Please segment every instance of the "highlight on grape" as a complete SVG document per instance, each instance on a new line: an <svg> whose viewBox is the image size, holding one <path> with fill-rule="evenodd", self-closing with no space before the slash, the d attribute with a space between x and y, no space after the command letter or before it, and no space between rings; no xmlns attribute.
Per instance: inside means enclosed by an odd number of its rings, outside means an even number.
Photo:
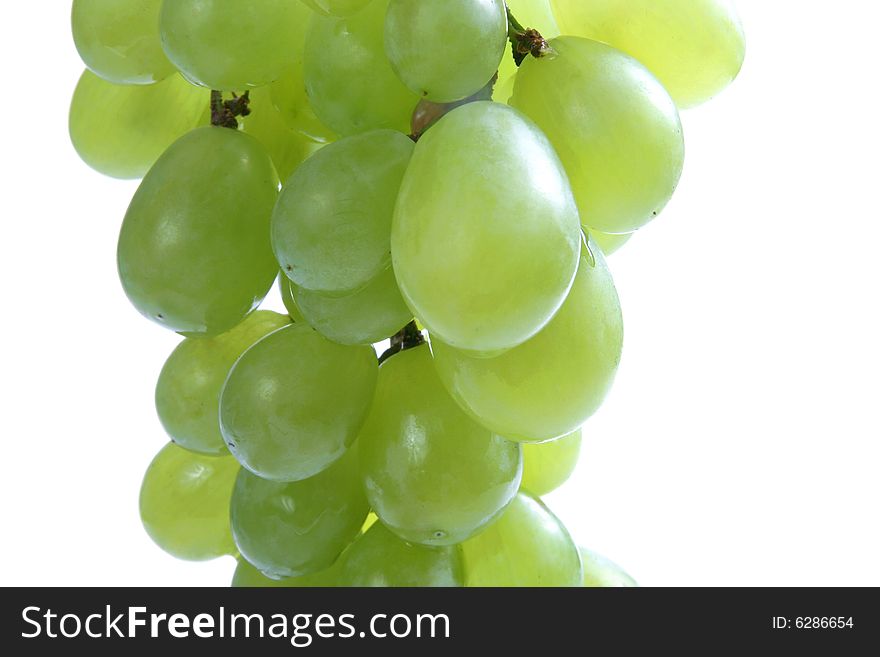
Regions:
<svg viewBox="0 0 880 657"><path fill-rule="evenodd" d="M598 410L612 385L623 348L623 315L607 258L662 212L679 182L685 151L679 111L709 101L737 77L746 52L743 28L728 0L193 0L73 0L72 30L85 70L73 95L69 126L72 143L85 163L109 177L142 180L122 223L117 252L120 281L133 306L146 318L183 336L159 375L154 404L170 440L148 467L141 489L140 514L147 533L163 550L180 559L238 558L233 587L636 586L635 581L611 561L580 546L540 498L563 484L576 468L583 424ZM286 312L259 309L277 280Z"/></svg>

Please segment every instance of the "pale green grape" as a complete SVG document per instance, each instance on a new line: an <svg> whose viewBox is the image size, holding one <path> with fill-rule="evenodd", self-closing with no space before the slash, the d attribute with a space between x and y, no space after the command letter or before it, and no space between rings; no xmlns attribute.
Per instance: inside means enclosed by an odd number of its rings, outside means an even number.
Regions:
<svg viewBox="0 0 880 657"><path fill-rule="evenodd" d="M233 487L239 468L238 463L230 456L209 456L197 454L170 444L160 451L150 465L145 475L140 492L140 515L146 531L158 546L171 555L181 559L196 561L210 560L227 554L235 554L235 549L230 531L229 508Z"/></svg>
<svg viewBox="0 0 880 657"><path fill-rule="evenodd" d="M357 454L351 449L345 456L316 476L294 483L270 482L242 469L235 484L230 510L233 535L243 557L267 576L278 579L317 573L330 567L346 547L358 534L369 510L357 471Z"/></svg>
<svg viewBox="0 0 880 657"><path fill-rule="evenodd" d="M617 565L604 557L584 548L579 548L584 570L583 587L638 587L637 582Z"/></svg>
<svg viewBox="0 0 880 657"><path fill-rule="evenodd" d="M337 568L331 567L322 571L312 574L278 580L272 579L264 575L256 568L244 559L239 559L231 584L232 588L289 588L332 587L337 586Z"/></svg>
<svg viewBox="0 0 880 657"><path fill-rule="evenodd" d="M492 352L514 347L538 332L551 318L566 297L576 271L582 238L577 209L564 171L548 141L534 124L510 107L492 102L474 102L451 111L426 132L418 144L402 184L391 231L394 267L404 299L431 334L459 348L481 352Z"/></svg>
<svg viewBox="0 0 880 657"><path fill-rule="evenodd" d="M412 315L400 294L393 270L390 266L362 289L344 297L330 297L298 288L292 282L290 285L295 302L307 322L325 337L342 344L375 344L393 335L412 320Z"/></svg>
<svg viewBox="0 0 880 657"><path fill-rule="evenodd" d="M216 455L229 454L221 433L219 420L220 394L229 372L236 361L246 350L264 336L291 323L289 317L268 311L256 311L232 330L212 338L186 338L174 351L163 366L156 388L155 400L159 418L174 443L192 451Z"/></svg>
<svg viewBox="0 0 880 657"><path fill-rule="evenodd" d="M283 304L288 312L290 317L294 323L305 323L305 319L297 305L292 293L291 283L287 277L281 272L278 279L278 285Z"/></svg>
<svg viewBox="0 0 880 657"><path fill-rule="evenodd" d="M297 481L316 475L341 457L354 441L369 409L376 385L377 363L372 347L345 346L330 342L307 325L293 325L275 332L253 345L234 365L225 384L220 401L220 423L224 438L230 450L243 466L263 478L280 481Z"/></svg>
<svg viewBox="0 0 880 657"><path fill-rule="evenodd" d="M545 39L551 39L557 37L560 33L558 26L550 6L550 0L507 0L507 4L512 14L524 28L530 28L538 30ZM498 70L498 80L496 86L496 100L506 103L512 94L512 81L517 70L511 47L508 46ZM510 93L506 93L508 86Z"/></svg>
<svg viewBox="0 0 880 657"><path fill-rule="evenodd" d="M385 22L385 50L394 70L410 90L434 102L452 102L471 95L480 89L492 78L499 66L507 44L507 20L504 0L391 0Z"/></svg>
<svg viewBox="0 0 880 657"><path fill-rule="evenodd" d="M570 294L557 314L542 331L522 345L491 358L479 358L448 346L437 339L431 340L437 371L447 388L465 411L486 427L511 439L533 442L550 440L568 433L581 426L600 406L612 384L620 360L623 337L623 324L619 302L612 278L600 250L593 246L595 265L583 258Z"/></svg>
<svg viewBox="0 0 880 657"><path fill-rule="evenodd" d="M175 68L167 58L162 48L159 32L159 14L163 0L74 0L72 7L72 31L75 44L81 58L88 68L107 81L118 84L150 84L164 79L175 72Z"/></svg>
<svg viewBox="0 0 880 657"><path fill-rule="evenodd" d="M326 143L334 140L337 136L317 118L306 93L304 74L304 63L302 59L298 59L282 77L271 85L270 90L273 103L281 115L282 119L289 128L318 143Z"/></svg>
<svg viewBox="0 0 880 657"><path fill-rule="evenodd" d="M594 230L589 230L589 234L592 239L599 247L605 256L609 256L623 247L633 237L634 233L622 234L616 234L604 233Z"/></svg>
<svg viewBox="0 0 880 657"><path fill-rule="evenodd" d="M244 2L230 2L226 0L173 0L163 4L160 19L161 38L164 49L170 60L191 80L209 88L230 91L265 85L279 79L301 45L292 37L309 15L308 9L294 0L248 0Z"/></svg>
<svg viewBox="0 0 880 657"><path fill-rule="evenodd" d="M371 412L358 442L365 485L372 508L385 525L405 540L426 545L445 546L461 542L491 522L515 494L520 482L522 465L521 447L478 425L461 411L443 388L436 374L429 349L424 345L395 354L381 366L376 394Z"/></svg>
<svg viewBox="0 0 880 657"><path fill-rule="evenodd" d="M234 130L209 126L191 132L173 144L151 169L136 192L124 220L118 246L118 265L122 284L130 300L143 315L175 331L193 335L218 334L233 328L257 306L271 287L277 273L277 263L272 255L269 224L279 184L271 159L255 138Z"/></svg>
<svg viewBox="0 0 880 657"><path fill-rule="evenodd" d="M251 112L248 116L239 118L239 124L243 131L257 138L271 156L280 180L285 182L302 163L312 155L318 147L313 141L309 140L300 133L289 128L272 102L270 89L263 87L250 92L251 102L250 106Z"/></svg>
<svg viewBox="0 0 880 657"><path fill-rule="evenodd" d="M578 549L562 523L537 499L526 493L519 493L496 522L461 546L463 550L467 587L581 587L583 579L583 573Z"/></svg>
<svg viewBox="0 0 880 657"><path fill-rule="evenodd" d="M346 19L321 16L316 16L310 23L306 41L304 72L305 86L312 107L319 120L339 135L349 135L381 128L393 129L407 133L412 112L419 100L418 96L406 88L393 71L385 53L383 33L385 14L390 0L373 0L365 9Z"/></svg>
<svg viewBox="0 0 880 657"><path fill-rule="evenodd" d="M378 522L355 541L343 554L339 562L339 580L341 586L355 587L464 587L464 576L461 551L458 546L435 548L411 544L399 538Z"/></svg>
<svg viewBox="0 0 880 657"><path fill-rule="evenodd" d="M564 36L550 41L556 54L539 59L527 57L517 74L512 104L535 121L553 144L568 174L584 226L611 233L630 233L658 215L672 195L681 174L684 156L684 144L681 125L675 104L659 82L636 60L606 45L586 39Z"/></svg>
<svg viewBox="0 0 880 657"><path fill-rule="evenodd" d="M414 149L413 141L401 133L390 130L379 130L345 138L323 148L300 167L285 185L276 205L272 221L272 237L275 254L284 272L297 286L313 291L336 296L353 292L363 287L391 264L390 241L392 217L401 182Z"/></svg>
<svg viewBox="0 0 880 657"><path fill-rule="evenodd" d="M207 92L190 84L177 74L157 84L142 86L120 86L105 81L90 71L85 71L80 79L73 96L69 117L69 130L73 145L82 160L100 173L120 179L134 179L143 177L164 151L181 136L198 126L205 116L209 101Z"/></svg>
<svg viewBox="0 0 880 657"><path fill-rule="evenodd" d="M556 14L565 34L580 36L604 42L635 57L648 67L663 84L680 107L687 108L701 104L720 92L736 78L744 61L746 46L743 29L733 4L728 0L552 0Z"/></svg>
<svg viewBox="0 0 880 657"><path fill-rule="evenodd" d="M581 430L577 430L569 434L549 442L537 444L524 444L523 449L523 475L521 488L535 495L542 496L551 492L566 482L574 471L579 457L582 439Z"/></svg>
<svg viewBox="0 0 880 657"><path fill-rule="evenodd" d="M317 12L327 15L331 15L343 17L352 15L360 10L372 1L370 0L301 0L307 5Z"/></svg>

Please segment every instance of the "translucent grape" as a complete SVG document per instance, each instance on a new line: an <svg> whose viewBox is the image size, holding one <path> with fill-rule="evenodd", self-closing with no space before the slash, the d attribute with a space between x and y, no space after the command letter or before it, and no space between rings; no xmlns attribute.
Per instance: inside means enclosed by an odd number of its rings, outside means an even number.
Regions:
<svg viewBox="0 0 880 657"><path fill-rule="evenodd" d="M264 575L256 568L243 559L239 559L231 584L232 588L288 588L331 587L337 586L337 571L334 567L312 574L278 580L272 579Z"/></svg>
<svg viewBox="0 0 880 657"><path fill-rule="evenodd" d="M319 16L312 19L307 33L304 68L306 90L313 110L322 123L339 135L350 135L374 129L387 128L407 133L411 115L420 98L405 87L394 72L385 54L383 34L385 15L390 0L373 0L366 8L347 19Z"/></svg>
<svg viewBox="0 0 880 657"><path fill-rule="evenodd" d="M161 38L164 49L170 60L192 81L212 89L232 91L265 85L280 78L286 67L293 58L299 44L291 37L310 13L301 3L290 0L249 0L243 3L224 0L174 0L163 4L160 19Z"/></svg>
<svg viewBox="0 0 880 657"><path fill-rule="evenodd" d="M623 325L619 301L612 279L600 250L594 247L595 267L587 258L583 258L571 293L558 313L542 331L524 344L495 357L479 358L448 346L435 338L432 343L437 371L447 388L465 411L486 427L511 439L533 442L550 440L576 430L598 409L611 386L620 360L623 336Z"/></svg>
<svg viewBox="0 0 880 657"><path fill-rule="evenodd" d="M577 464L580 451L582 438L580 429L567 435L550 442L535 444L524 444L523 449L523 469L522 488L537 496L543 496L555 490L567 481L574 471Z"/></svg>
<svg viewBox="0 0 880 657"><path fill-rule="evenodd" d="M492 352L517 346L539 331L550 319L566 297L575 274L582 239L577 209L563 168L541 131L516 110L494 102L473 102L451 111L426 132L418 144L400 190L392 231L392 251L395 269L404 299L431 334L459 348L480 352Z"/></svg>
<svg viewBox="0 0 880 657"><path fill-rule="evenodd" d="M292 293L291 283L287 277L281 271L278 280L279 291L284 305L290 317L294 323L305 323L305 319L297 305Z"/></svg>
<svg viewBox="0 0 880 657"><path fill-rule="evenodd" d="M120 179L135 179L143 177L164 151L181 136L195 128L205 119L209 100L205 91L188 83L177 74L157 84L145 86L122 86L109 83L88 70L81 77L74 93L69 116L69 129L72 142L81 159L100 173Z"/></svg>
<svg viewBox="0 0 880 657"><path fill-rule="evenodd" d="M469 96L484 86L497 70L507 45L507 20L504 0L391 0L385 22L385 50L394 70L410 90L435 102L452 102Z"/></svg>
<svg viewBox="0 0 880 657"><path fill-rule="evenodd" d="M295 302L307 322L320 333L329 339L342 344L375 344L395 334L412 320L412 315L399 292L393 270L390 266L363 289L343 297L330 297L298 288L292 282L290 285Z"/></svg>
<svg viewBox="0 0 880 657"><path fill-rule="evenodd" d="M746 46L743 29L733 4L727 0L576 0L553 0L555 11L564 33L602 41L635 57L648 67L663 84L681 108L695 107L718 94L736 78L744 61Z"/></svg>
<svg viewBox="0 0 880 657"><path fill-rule="evenodd" d="M118 268L125 292L139 311L147 317L171 329L193 335L220 334L234 327L260 303L277 276L277 264L271 250L269 224L279 184L270 158L254 138L237 131L209 126L190 132L169 148L145 177L135 195L124 220L118 246Z"/></svg>
<svg viewBox="0 0 880 657"><path fill-rule="evenodd" d="M307 5L317 12L326 15L330 15L342 17L349 16L357 12L371 2L371 0L301 0Z"/></svg>
<svg viewBox="0 0 880 657"><path fill-rule="evenodd" d="M443 388L435 372L429 349L424 345L395 354L381 366L374 404L358 443L367 494L373 509L385 525L405 540L426 545L445 546L461 542L492 521L515 494L520 482L522 465L521 448L476 424L459 409Z"/></svg>
<svg viewBox="0 0 880 657"><path fill-rule="evenodd" d="M316 475L341 457L354 441L369 409L376 385L377 365L375 353L371 347L344 346L331 342L306 325L293 325L275 332L256 343L234 365L223 389L220 404L221 429L229 449L242 465L263 478L280 481L297 481Z"/></svg>
<svg viewBox="0 0 880 657"><path fill-rule="evenodd" d="M269 482L242 468L236 482L231 504L231 523L235 541L243 557L267 576L278 579L317 573L330 567L345 548L358 534L369 510L357 471L357 454L352 450L330 467L314 477L293 483Z"/></svg>
<svg viewBox="0 0 880 657"><path fill-rule="evenodd" d="M270 91L273 103L287 126L311 140L320 143L326 143L334 140L337 136L319 120L312 107L306 92L304 74L304 63L302 59L298 59L284 75L270 86Z"/></svg>
<svg viewBox="0 0 880 657"><path fill-rule="evenodd" d="M609 256L623 247L633 237L634 233L622 234L617 234L603 233L599 231L589 230L590 237L599 247L605 256Z"/></svg>
<svg viewBox="0 0 880 657"><path fill-rule="evenodd" d="M175 68L167 58L162 48L159 32L159 14L163 0L74 0L72 7L72 32L77 51L88 68L99 76L112 83L146 85L165 79L175 72Z"/></svg>
<svg viewBox="0 0 880 657"><path fill-rule="evenodd" d="M140 514L145 529L156 544L171 555L181 559L196 561L210 560L227 554L235 554L235 549L230 531L229 508L233 487L239 468L237 462L229 456L209 456L197 454L169 444L160 451L150 465L145 475L140 492Z"/></svg>
<svg viewBox="0 0 880 657"><path fill-rule="evenodd" d="M617 565L604 557L584 548L580 548L580 552L584 570L583 587L637 587L638 583Z"/></svg>
<svg viewBox="0 0 880 657"><path fill-rule="evenodd" d="M186 338L174 351L164 365L157 384L155 398L158 415L165 429L177 445L196 452L215 455L229 454L220 430L219 415L221 389L234 363L246 350L264 336L290 323L290 318L270 311L256 311L232 330L212 338Z"/></svg>
<svg viewBox="0 0 880 657"><path fill-rule="evenodd" d="M507 0L507 4L512 14L524 28L532 28L538 30L545 39L551 39L561 34L550 5L550 0ZM511 47L509 45L498 69L498 79L495 89L501 94L494 97L500 102L506 102L512 94L512 86L511 82L516 73L517 69L513 56ZM510 93L502 95L510 84Z"/></svg>
<svg viewBox="0 0 880 657"><path fill-rule="evenodd" d="M361 289L390 265L390 241L392 217L401 182L414 149L414 143L402 133L389 130L379 130L345 138L323 148L300 167L286 184L277 202L272 221L272 238L276 256L286 275L300 287L325 294L340 295Z"/></svg>
<svg viewBox="0 0 880 657"><path fill-rule="evenodd" d="M657 80L637 61L615 49L591 40L564 36L550 41L556 56L526 59L518 72L511 104L535 121L553 144L568 174L584 226L611 233L628 233L638 229L660 213L672 195L681 174L684 156L682 129L675 104Z"/></svg>
<svg viewBox="0 0 880 657"><path fill-rule="evenodd" d="M519 493L498 520L482 532L462 545L468 587L581 587L583 579L583 573L578 549L563 525L539 500L526 493Z"/></svg>
<svg viewBox="0 0 880 657"><path fill-rule="evenodd" d="M357 587L464 587L464 576L461 551L458 546L435 548L411 544L399 538L378 522L355 541L339 559L339 580L341 586Z"/></svg>

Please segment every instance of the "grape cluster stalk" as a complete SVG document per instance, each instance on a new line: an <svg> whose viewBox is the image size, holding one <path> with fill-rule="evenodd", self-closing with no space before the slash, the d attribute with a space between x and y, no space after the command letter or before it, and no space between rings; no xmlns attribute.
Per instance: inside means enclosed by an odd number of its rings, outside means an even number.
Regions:
<svg viewBox="0 0 880 657"><path fill-rule="evenodd" d="M170 441L148 466L139 497L142 523L159 548L180 559L206 560L232 554L239 560L232 586L262 587L347 586L635 586L619 566L580 546L540 498L563 484L576 468L584 423L599 409L615 378L623 346L623 314L606 258L662 213L681 176L685 146L679 110L704 103L734 81L744 60L745 40L739 20L727 0L264 0L73 0L72 30L85 69L73 96L69 126L72 143L85 163L108 177L142 179L122 223L118 246L118 275L131 304L146 318L183 337L161 370L154 403ZM276 283L286 308L280 313L259 307Z"/></svg>

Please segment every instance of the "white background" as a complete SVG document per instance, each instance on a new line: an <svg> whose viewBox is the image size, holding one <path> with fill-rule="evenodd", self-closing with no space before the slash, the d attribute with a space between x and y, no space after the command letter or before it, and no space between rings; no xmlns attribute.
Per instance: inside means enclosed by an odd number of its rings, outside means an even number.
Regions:
<svg viewBox="0 0 880 657"><path fill-rule="evenodd" d="M587 426L583 460L572 482L547 499L581 542L623 564L644 585L880 585L879 469L880 315L878 308L880 221L877 105L880 9L865 0L739 0L750 43L747 63L738 83L713 102L683 115L689 152L684 179L666 212L611 260L627 318L625 355L616 386L605 407ZM2 436L0 583L7 585L227 585L234 566L231 558L207 564L178 563L155 548L140 526L136 503L142 472L166 440L151 405L155 378L178 339L140 317L125 300L114 269L118 227L135 185L103 178L79 162L68 141L65 113L81 67L70 40L67 1L6 3L0 29L2 88L0 283L2 287Z"/></svg>

